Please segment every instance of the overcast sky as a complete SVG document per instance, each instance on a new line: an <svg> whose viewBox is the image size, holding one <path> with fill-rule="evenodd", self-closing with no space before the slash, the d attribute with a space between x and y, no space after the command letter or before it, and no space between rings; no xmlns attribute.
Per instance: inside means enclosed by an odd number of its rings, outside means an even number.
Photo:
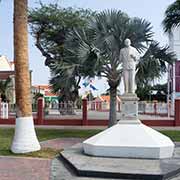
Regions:
<svg viewBox="0 0 180 180"><path fill-rule="evenodd" d="M59 4L64 7L72 6L73 7L89 8L95 10L101 11L105 9L118 9L126 12L129 16L133 17L137 17L144 18L152 23L155 34L154 39L159 41L163 45L167 43L167 37L163 32L161 24L164 16L164 12L168 5L174 2L174 0L153 0L149 1L147 0L59 0ZM13 0L3 0L0 4L0 54L7 56L11 61L13 58ZM34 39L29 35L29 53L30 67L33 71L33 84L47 84L49 79L49 72L48 68L44 66L44 59L41 55L39 51L34 45ZM29 7L38 7L38 0L29 0ZM97 89L107 88L107 85L102 81L96 84ZM43 3L52 3L58 0L42 0Z"/></svg>

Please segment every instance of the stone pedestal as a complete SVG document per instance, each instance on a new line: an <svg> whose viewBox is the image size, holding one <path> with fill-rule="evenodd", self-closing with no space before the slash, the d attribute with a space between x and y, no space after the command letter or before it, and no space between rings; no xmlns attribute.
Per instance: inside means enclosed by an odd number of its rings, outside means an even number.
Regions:
<svg viewBox="0 0 180 180"><path fill-rule="evenodd" d="M138 118L138 102L139 98L135 95L137 94L125 94L123 95L122 95L120 99L121 99L121 113L119 121L119 123L126 123L124 124L131 123L140 123L139 119Z"/></svg>
<svg viewBox="0 0 180 180"><path fill-rule="evenodd" d="M114 125L113 127L109 128L102 132L90 138L83 142L83 148L85 153L93 156L112 157L138 158L149 158L154 159L171 158L173 154L174 150L174 143L170 139L170 138L158 132L153 129L142 124L138 118L138 97L134 94L126 94L121 97L122 105L121 112L121 116L118 124Z"/></svg>
<svg viewBox="0 0 180 180"><path fill-rule="evenodd" d="M150 159L124 158L98 157L88 156L83 153L82 144L77 144L71 148L67 148L62 152L60 153L60 157L57 157L58 159L52 161L52 168L51 174L55 176L52 177L57 177L56 180L104 180L126 180L124 179L148 180L179 180L180 178L180 161L179 163L180 155L180 149L179 145L175 148L175 152L173 157L169 159ZM51 178L54 180L56 178ZM63 166L63 162L64 164L64 169Z"/></svg>

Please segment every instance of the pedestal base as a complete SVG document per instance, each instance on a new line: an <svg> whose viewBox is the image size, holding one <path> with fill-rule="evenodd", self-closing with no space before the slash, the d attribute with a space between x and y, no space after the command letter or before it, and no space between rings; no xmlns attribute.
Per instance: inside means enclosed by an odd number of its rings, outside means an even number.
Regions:
<svg viewBox="0 0 180 180"><path fill-rule="evenodd" d="M168 158L172 157L174 150L174 143L166 136L156 131L151 128L144 125L140 123L138 124L139 123L135 124L118 124L90 138L83 142L83 148L85 153L91 155L95 156L112 157L116 157L139 158L146 158L157 159Z"/></svg>
<svg viewBox="0 0 180 180"><path fill-rule="evenodd" d="M53 160L52 165L51 175L53 175L53 180L85 180L116 180L134 179L139 180L166 180L164 179L173 180L180 180L180 164L179 160L180 156L180 147L175 147L175 152L173 157L169 159L165 159L161 160L155 159L119 158L114 158L94 157L83 154L82 144L78 144L61 152L61 157Z"/></svg>

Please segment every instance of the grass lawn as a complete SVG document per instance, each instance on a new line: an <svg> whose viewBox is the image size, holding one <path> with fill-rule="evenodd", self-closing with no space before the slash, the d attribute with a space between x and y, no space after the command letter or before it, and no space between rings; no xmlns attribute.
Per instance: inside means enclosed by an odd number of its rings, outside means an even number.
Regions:
<svg viewBox="0 0 180 180"><path fill-rule="evenodd" d="M10 155L17 156L35 157L44 158L52 158L56 156L61 150L57 150L50 148L44 148L39 151L25 154L13 154L10 150L10 148L12 140L14 133L14 129L12 128L0 128L0 156L12 156ZM36 129L36 131L38 138L40 142L43 141L58 138L68 137L81 138L86 138L91 136L101 131L99 130L67 130L49 129Z"/></svg>
<svg viewBox="0 0 180 180"><path fill-rule="evenodd" d="M47 158L52 158L56 156L61 150L55 150L51 148L44 148L41 150L36 152L25 154L14 154L10 151L10 147L12 140L14 132L14 129L12 128L0 128L0 155L8 156L12 155L15 156L19 156ZM43 141L57 138L72 137L83 138L87 138L101 131L99 130L67 130L49 129L36 129L37 135L40 142ZM160 132L168 136L174 141L180 141L180 131L162 131Z"/></svg>

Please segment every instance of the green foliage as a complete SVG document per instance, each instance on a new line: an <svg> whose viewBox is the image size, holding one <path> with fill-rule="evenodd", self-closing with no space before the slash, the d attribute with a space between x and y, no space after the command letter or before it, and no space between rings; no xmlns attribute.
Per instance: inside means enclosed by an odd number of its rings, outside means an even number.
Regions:
<svg viewBox="0 0 180 180"><path fill-rule="evenodd" d="M131 18L126 14L120 11L116 10L108 10L96 14L89 22L88 28L81 30L76 30L70 35L70 39L78 39L78 44L76 52L77 57L85 62L93 62L92 68L97 76L102 76L106 78L110 87L110 95L112 100L110 110L110 122L115 122L116 105L115 104L117 92L117 87L120 83L122 72L122 62L119 61L119 57L120 49L124 47L124 40L127 38L131 39L132 45L138 50L141 55L140 61L137 66L137 74L136 79L138 86L143 87L153 81L154 79L159 78L167 71L166 63L172 63L175 59L174 54L168 51L168 47L159 47L158 43L153 41L152 36L153 36L152 27L150 23L143 19L137 18Z"/></svg>
<svg viewBox="0 0 180 180"><path fill-rule="evenodd" d="M9 78L5 80L0 80L0 96L3 102L6 102L10 100L11 92L13 87L12 82L12 80L13 79Z"/></svg>
<svg viewBox="0 0 180 180"><path fill-rule="evenodd" d="M77 30L72 33L72 36L79 41L78 49L78 58L83 59L87 64L86 60L91 59L94 65L90 66L96 71L95 75L100 75L106 77L111 88L112 87L117 87L120 81L122 70L120 66L119 57L120 48L124 47L124 40L129 37L132 41L132 44L141 52L145 49L145 45L152 41L151 37L153 34L151 30L151 26L150 23L142 19L136 18L131 18L126 14L120 11L114 10L108 10L96 14L93 18L91 18L87 29L81 30Z"/></svg>
<svg viewBox="0 0 180 180"><path fill-rule="evenodd" d="M87 29L76 30L70 35L70 39L78 39L78 44L76 54L78 58L85 62L93 62L91 68L96 76L102 76L106 78L110 87L111 105L110 109L109 120L109 126L113 125L116 121L116 102L117 88L120 83L122 72L122 65L119 60L119 56L120 50L124 45L124 40L129 37L132 41L133 46L135 46L138 50L140 52L144 51L146 47L145 45L149 44L152 40L151 38L153 34L151 30L152 28L150 23L142 19L136 18L131 18L126 14L120 11L116 10L108 10L96 14L93 18L90 19Z"/></svg>
<svg viewBox="0 0 180 180"><path fill-rule="evenodd" d="M157 90L157 91L162 93L166 95L167 95L168 91L167 93L167 83L163 84L157 84L152 87L153 90Z"/></svg>
<svg viewBox="0 0 180 180"><path fill-rule="evenodd" d="M138 97L139 99L140 97L140 101L148 100L152 100L150 99L151 95L151 93L152 87L150 85L147 85L143 86L137 86L136 93Z"/></svg>
<svg viewBox="0 0 180 180"><path fill-rule="evenodd" d="M149 47L143 56L142 55L138 63L136 69L137 70L136 79L137 86L141 86L140 87L145 85L146 86L152 82L153 80L161 78L167 71L167 64L172 64L176 59L175 60L175 55L174 53L169 51L169 47L160 47L158 42L152 41Z"/></svg>
<svg viewBox="0 0 180 180"><path fill-rule="evenodd" d="M172 28L176 27L180 25L180 0L176 0L175 2L170 5L169 6L165 12L165 17L163 21L163 25L165 33L166 32L171 32Z"/></svg>
<svg viewBox="0 0 180 180"><path fill-rule="evenodd" d="M42 55L46 57L46 59L45 64L50 67L55 62L62 59L63 58L64 46L64 42L67 34L74 28L78 28L84 27L87 23L87 19L91 15L91 11L90 10L67 8L62 8L60 7L56 4L51 4L47 5L41 4L40 8L31 9L29 12L29 21L31 32L36 41L36 45L39 49L41 51Z"/></svg>
<svg viewBox="0 0 180 180"><path fill-rule="evenodd" d="M80 95L77 99L76 104L77 108L80 109L82 108L82 97Z"/></svg>
<svg viewBox="0 0 180 180"><path fill-rule="evenodd" d="M42 55L46 58L44 63L50 68L52 77L50 81L52 85L54 92L61 91L61 98L65 101L70 100L74 101L77 98L78 94L79 85L81 77L84 75L85 69L82 67L84 62L80 61L75 57L71 56L72 52L76 46L76 41L70 43L66 42L71 50L70 51L66 50L65 46L65 42L68 35L74 28L82 28L87 26L87 20L96 13L89 10L69 8L60 8L57 4L53 5L54 4L45 5L41 3L41 7L30 10L29 15L29 21L31 32L35 39L37 48L41 51Z"/></svg>
<svg viewBox="0 0 180 180"><path fill-rule="evenodd" d="M44 17L44 13L46 15L43 21L36 21L36 18L32 18L35 13L33 10L30 15L30 23L32 31L36 38L36 45L41 51L46 58L46 63L50 68L52 72L52 79L50 82L53 86L55 92L61 89L62 96L61 98L66 100L69 99L74 100L78 95L79 83L82 77L102 76L107 78L110 89L111 100L116 99L117 91L117 87L120 83L122 72L122 62L119 62L119 57L120 49L124 47L124 40L127 38L131 39L133 46L141 53L141 57L137 67L137 73L136 80L139 86L143 87L153 81L154 79L159 78L167 71L166 63L173 63L175 54L168 52L168 47L159 47L158 43L153 41L152 37L153 37L152 27L150 23L143 19L137 18L131 18L126 14L118 10L109 10L98 13L94 13L82 10L76 14L74 9L58 9L58 7L53 5L47 6L42 5L41 9L38 9L37 17ZM73 21L71 25L65 19L71 16L62 16L67 13L74 14L75 19ZM110 116L115 114L115 103L111 102L112 106L111 107ZM56 10L57 15L53 15ZM63 18L58 17L58 14L63 17ZM80 22L80 24L73 22Z"/></svg>
<svg viewBox="0 0 180 180"><path fill-rule="evenodd" d="M36 93L33 98L34 98L34 99L36 103L39 97L44 97L44 95L40 93Z"/></svg>
<svg viewBox="0 0 180 180"><path fill-rule="evenodd" d="M157 100L162 102L163 101L165 102L167 99L167 83L163 84L157 84L153 86L148 84L143 86L140 85L138 86L137 87L136 93L138 97L139 97L141 101L145 101L146 100L148 101ZM154 95L154 90L157 93L155 94Z"/></svg>

